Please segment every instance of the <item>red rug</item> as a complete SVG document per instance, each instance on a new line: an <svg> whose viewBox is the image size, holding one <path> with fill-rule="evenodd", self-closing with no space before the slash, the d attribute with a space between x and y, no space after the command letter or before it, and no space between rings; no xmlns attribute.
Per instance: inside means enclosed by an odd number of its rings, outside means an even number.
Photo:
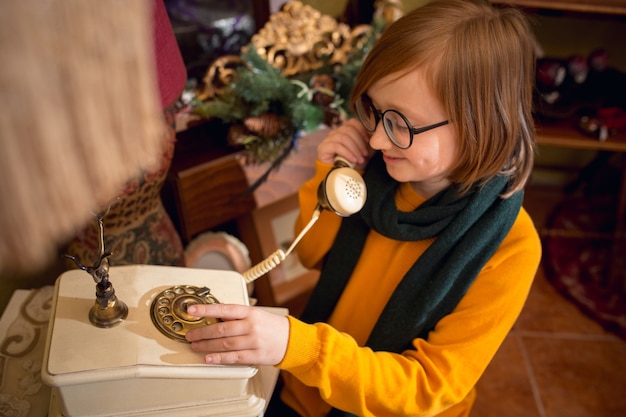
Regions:
<svg viewBox="0 0 626 417"><path fill-rule="evenodd" d="M579 192L566 198L554 212L549 222L549 229L553 232L544 238L544 248L548 279L560 293L577 305L583 312L603 326L606 330L626 339L626 243L623 236L621 240L610 239L616 228L617 190L605 183L595 193L593 186L588 186L586 192ZM608 272L613 269L613 276Z"/></svg>

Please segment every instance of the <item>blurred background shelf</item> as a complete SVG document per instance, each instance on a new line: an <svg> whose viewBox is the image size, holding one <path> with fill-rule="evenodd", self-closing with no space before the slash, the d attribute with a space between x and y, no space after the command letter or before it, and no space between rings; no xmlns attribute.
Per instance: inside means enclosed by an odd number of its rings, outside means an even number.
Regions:
<svg viewBox="0 0 626 417"><path fill-rule="evenodd" d="M626 15L626 1L622 0L494 0L493 3L516 5L520 7L537 8L551 10L582 12L594 13L617 14Z"/></svg>

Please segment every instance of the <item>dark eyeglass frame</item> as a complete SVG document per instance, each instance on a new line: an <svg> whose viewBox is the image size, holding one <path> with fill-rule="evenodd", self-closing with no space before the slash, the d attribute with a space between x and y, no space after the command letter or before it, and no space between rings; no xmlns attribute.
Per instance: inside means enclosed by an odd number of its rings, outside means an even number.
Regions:
<svg viewBox="0 0 626 417"><path fill-rule="evenodd" d="M363 94L359 100L355 105L356 114L358 118L367 131L373 133L377 127L380 121L384 119L385 115L390 112L394 113L401 117L405 123L410 134L410 137L408 146L401 146L394 137L393 132L389 132L386 123L383 123L384 130L390 141L397 147L401 149L407 149L411 147L413 142L414 136L444 125L449 124L449 120L447 120L429 125L419 128L414 128L405 116L400 112L394 109L390 109L383 111L376 109L372 102L371 98L366 94ZM371 131L365 122L367 119L359 110L360 106L364 106L368 104L375 117L375 123L374 127ZM366 111L364 107L362 111Z"/></svg>

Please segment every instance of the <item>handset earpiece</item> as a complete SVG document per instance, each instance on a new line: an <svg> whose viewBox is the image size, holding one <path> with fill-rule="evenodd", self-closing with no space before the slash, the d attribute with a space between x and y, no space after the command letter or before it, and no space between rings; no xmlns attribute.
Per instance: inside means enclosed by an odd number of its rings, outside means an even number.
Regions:
<svg viewBox="0 0 626 417"><path fill-rule="evenodd" d="M358 212L364 206L366 198L366 186L362 177L352 166L348 161L340 157L336 157L333 167L318 188L318 203L309 222L295 239L287 250L278 249L263 261L246 271L242 274L246 283L250 283L270 271L277 266L291 253L302 238L311 228L318 219L323 209L329 210L343 217L347 217Z"/></svg>
<svg viewBox="0 0 626 417"><path fill-rule="evenodd" d="M367 194L365 183L362 177L352 166L348 161L338 155L335 159L334 166L323 181L318 188L318 203L324 209L330 210L340 216L347 217L360 211L364 205L366 200Z"/></svg>

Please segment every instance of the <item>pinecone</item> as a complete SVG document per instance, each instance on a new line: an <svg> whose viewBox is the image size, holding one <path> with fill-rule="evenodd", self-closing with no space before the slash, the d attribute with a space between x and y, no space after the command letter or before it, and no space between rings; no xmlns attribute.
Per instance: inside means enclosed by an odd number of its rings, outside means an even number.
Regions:
<svg viewBox="0 0 626 417"><path fill-rule="evenodd" d="M317 74L312 77L311 84L313 89L319 89L314 94L311 101L315 104L323 106L327 106L331 104L334 100L334 90L335 84L334 80L330 75L326 74Z"/></svg>
<svg viewBox="0 0 626 417"><path fill-rule="evenodd" d="M243 122L246 128L255 135L265 138L270 138L278 134L281 128L281 121L278 115L271 113L265 113L258 116L250 117L246 118Z"/></svg>
<svg viewBox="0 0 626 417"><path fill-rule="evenodd" d="M227 145L234 147L239 147L244 145L244 138L250 135L249 131L241 124L232 124L229 128L227 135Z"/></svg>
<svg viewBox="0 0 626 417"><path fill-rule="evenodd" d="M324 109L324 123L331 128L335 128L341 125L345 120L341 113L336 109L328 107Z"/></svg>

